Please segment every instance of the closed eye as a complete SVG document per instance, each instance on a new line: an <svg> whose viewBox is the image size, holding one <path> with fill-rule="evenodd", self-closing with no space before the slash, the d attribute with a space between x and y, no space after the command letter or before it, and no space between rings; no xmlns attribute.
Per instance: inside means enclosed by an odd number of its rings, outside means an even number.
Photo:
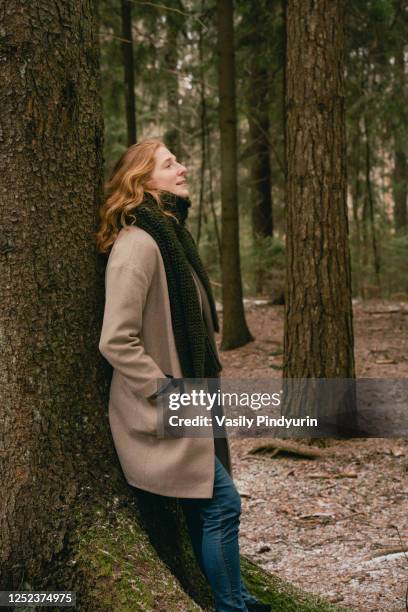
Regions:
<svg viewBox="0 0 408 612"><path fill-rule="evenodd" d="M172 160L170 159L164 163L167 164L163 167L167 168L170 167L172 163L176 162L176 158L174 157Z"/></svg>

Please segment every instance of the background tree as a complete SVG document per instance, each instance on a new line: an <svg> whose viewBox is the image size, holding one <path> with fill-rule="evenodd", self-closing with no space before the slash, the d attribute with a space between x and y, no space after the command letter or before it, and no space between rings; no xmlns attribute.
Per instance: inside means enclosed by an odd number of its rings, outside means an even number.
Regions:
<svg viewBox="0 0 408 612"><path fill-rule="evenodd" d="M268 51L275 32L271 33L273 22L271 18L272 10L281 7L276 3L267 3L262 0L257 0L254 4L243 3L239 7L242 17L239 42L241 48L245 45L245 58L247 62L245 73L245 88L247 100L246 114L248 121L250 172L252 229L254 236L272 236L273 229L272 194L269 132L271 111L270 106L270 94L273 80L272 76L271 55Z"/></svg>
<svg viewBox="0 0 408 612"><path fill-rule="evenodd" d="M348 6L346 34L346 98L348 149L348 186L352 203L351 236L353 288L354 295L371 296L391 296L396 292L406 291L407 286L401 274L404 259L408 254L408 243L404 238L404 231L395 230L400 223L395 219L399 209L406 210L406 174L403 169L404 155L400 156L397 152L406 150L408 121L406 115L403 88L406 78L398 67L401 48L406 44L408 19L405 0L372 0L365 2L359 0Z"/></svg>
<svg viewBox="0 0 408 612"><path fill-rule="evenodd" d="M134 82L135 78L135 71L133 53L132 13L132 5L130 0L121 0L122 26L122 48L124 71L124 81L125 89L126 111L127 135L127 143L129 147L137 141L136 116L136 111L135 88Z"/></svg>
<svg viewBox="0 0 408 612"><path fill-rule="evenodd" d="M237 177L237 134L235 100L235 75L234 52L233 19L233 7L232 0L217 0L218 49L219 57L219 113L221 148L221 182L222 204L222 273L223 283L222 287L223 295L223 335L221 348L230 349L242 346L253 339L246 324L242 298L242 289L240 267L239 238L238 198Z"/></svg>
<svg viewBox="0 0 408 612"><path fill-rule="evenodd" d="M394 27L397 31L395 49L393 77L393 106L396 112L392 126L394 145L394 168L392 180L393 185L394 215L395 230L397 234L403 235L408 233L408 219L407 200L408 184L407 137L408 114L406 109L407 91L407 76L405 54L406 45L401 26L397 29L396 24L400 25L396 18L400 16L403 25L408 26L408 12L406 2L395 0L394 5L395 14Z"/></svg>
<svg viewBox="0 0 408 612"><path fill-rule="evenodd" d="M287 120L286 140L287 186L287 289L285 309L284 352L284 376L293 379L355 378L354 367L350 261L348 241L346 151L344 82L344 5L341 0L335 1L320 0L312 5L305 4L299 0L289 0L287 7L287 83L286 98ZM328 395L323 406L326 414L352 410L354 405L342 405L338 395L333 393ZM294 393L289 399L291 412L298 413L298 397ZM310 416L316 403L307 402L307 394L302 394Z"/></svg>
<svg viewBox="0 0 408 612"><path fill-rule="evenodd" d="M167 5L166 18L166 26L164 52L164 66L167 72L166 84L167 104L167 128L164 135L164 139L167 146L174 154L179 161L182 157L181 136L181 121L179 105L179 87L178 66L179 48L183 48L183 23L184 19L182 10L184 6L177 0L171 0Z"/></svg>
<svg viewBox="0 0 408 612"><path fill-rule="evenodd" d="M277 105L279 98L277 93L281 88L282 73L284 64L283 51L282 9L281 2L267 2L259 0L254 3L238 2L238 11L242 18L237 29L238 66L241 77L239 81L239 89L242 93L242 113L248 124L248 145L240 157L240 163L245 159L248 163L248 189L246 193L249 201L247 207L252 228L252 258L254 262L254 288L257 294L268 293L268 266L273 262L265 261L264 254L275 242L273 238L274 231L273 192L274 175L279 176L279 166L274 173L271 166L278 166L279 162L272 158L271 134L273 129L273 140L278 143L283 131L282 112L277 114L272 101ZM277 191L280 183L276 179ZM241 171L240 176L243 182Z"/></svg>

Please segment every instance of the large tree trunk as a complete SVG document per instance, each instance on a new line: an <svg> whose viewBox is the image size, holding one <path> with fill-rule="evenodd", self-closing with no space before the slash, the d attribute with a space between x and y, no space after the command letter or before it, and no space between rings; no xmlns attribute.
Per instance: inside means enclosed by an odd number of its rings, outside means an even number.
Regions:
<svg viewBox="0 0 408 612"><path fill-rule="evenodd" d="M221 185L222 207L222 284L223 306L223 334L221 348L225 350L239 347L244 345L253 339L246 323L243 302L243 296L240 266L239 237L238 193L237 184L237 125L235 101L235 73L233 19L233 5L232 0L217 0L217 13L219 68L219 116L221 143Z"/></svg>
<svg viewBox="0 0 408 612"><path fill-rule="evenodd" d="M287 6L287 79L286 94L287 126L286 130L287 184L287 295L285 309L284 355L284 377L293 379L354 378L354 348L352 314L350 261L348 240L345 113L344 106L344 4L342 0L318 0L312 4L296 0L289 0ZM322 407L325 413L331 415L354 410L354 393L346 393L347 401L343 404L337 393L326 398L328 405ZM301 395L293 395L289 409L295 414L299 412ZM318 402L306 402L309 416L318 410Z"/></svg>
<svg viewBox="0 0 408 612"><path fill-rule="evenodd" d="M134 72L133 40L132 29L132 5L130 0L121 0L122 28L122 51L124 70L125 101L126 111L127 133L127 139L128 147L137 142L136 115L136 104L135 95Z"/></svg>
<svg viewBox="0 0 408 612"><path fill-rule="evenodd" d="M20 575L39 576L41 564L63 548L68 518L67 511L80 491L79 474L89 474L87 447L95 448L106 442L102 400L95 391L100 383L96 355L98 329L103 295L95 274L95 254L91 239L95 223L101 181L103 129L98 88L98 47L91 3L65 0L56 5L44 1L29 5L22 1L14 3L14 11L2 12L1 26L8 33L2 64L2 137L1 141L2 247L2 367L3 374L1 411L2 485L6 495L1 517L2 563L11 585L17 585Z"/></svg>

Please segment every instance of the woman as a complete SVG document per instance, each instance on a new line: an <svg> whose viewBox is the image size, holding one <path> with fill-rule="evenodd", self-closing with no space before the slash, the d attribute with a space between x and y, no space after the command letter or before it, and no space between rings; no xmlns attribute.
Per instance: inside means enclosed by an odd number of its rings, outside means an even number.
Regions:
<svg viewBox="0 0 408 612"><path fill-rule="evenodd" d="M218 378L221 367L213 333L218 330L218 320L211 288L193 239L184 224L190 204L186 169L159 139L149 139L132 146L120 158L106 187L106 196L100 212L101 224L96 239L99 252L109 253L105 277L106 299L99 349L114 368L110 390L109 419L113 440L128 484L153 493L178 498L183 508L196 557L213 590L217 611L270 610L249 594L240 577L238 534L241 508L240 497L233 483L228 440L224 438L162 438L157 437L158 395L170 391L174 380L160 387L161 378Z"/></svg>

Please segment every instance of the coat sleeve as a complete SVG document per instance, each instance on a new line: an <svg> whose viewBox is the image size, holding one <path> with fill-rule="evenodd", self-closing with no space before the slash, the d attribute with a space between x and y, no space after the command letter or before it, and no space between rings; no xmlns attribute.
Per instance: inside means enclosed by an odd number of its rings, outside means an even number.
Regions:
<svg viewBox="0 0 408 612"><path fill-rule="evenodd" d="M143 267L120 263L120 265L114 264L107 267L105 281L106 295L103 322L99 345L99 350L109 363L124 376L129 386L134 393L148 398L157 391L157 379L166 378L163 372L150 355L146 353L140 337L142 326L142 317L149 287L149 279Z"/></svg>

